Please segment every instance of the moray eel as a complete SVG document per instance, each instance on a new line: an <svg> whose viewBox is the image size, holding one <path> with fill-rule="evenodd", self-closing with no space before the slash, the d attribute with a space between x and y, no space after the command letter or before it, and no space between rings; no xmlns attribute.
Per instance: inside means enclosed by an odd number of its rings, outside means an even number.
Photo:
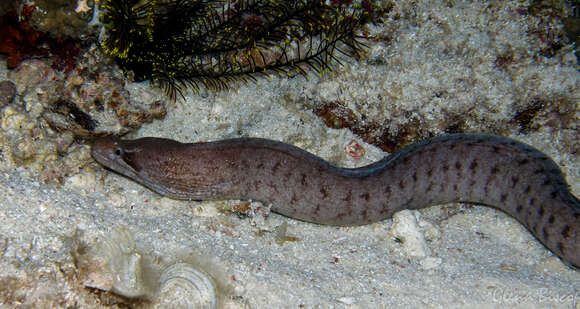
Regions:
<svg viewBox="0 0 580 309"><path fill-rule="evenodd" d="M473 134L453 134L430 139L410 145L379 161L364 167L350 169L337 167L310 153L285 143L255 138L243 138L204 143L184 144L173 140L147 137L135 140L123 140L113 137L101 137L92 144L92 155L102 165L140 183L162 195L182 200L219 200L232 199L253 200L271 204L273 211L288 217L315 223L342 226L367 224L391 217L393 213L405 209L416 209L452 202L468 202L495 207L514 217L529 230L549 249L569 265L580 267L580 201L571 193L560 169L548 156L532 147L511 139L497 136Z"/></svg>

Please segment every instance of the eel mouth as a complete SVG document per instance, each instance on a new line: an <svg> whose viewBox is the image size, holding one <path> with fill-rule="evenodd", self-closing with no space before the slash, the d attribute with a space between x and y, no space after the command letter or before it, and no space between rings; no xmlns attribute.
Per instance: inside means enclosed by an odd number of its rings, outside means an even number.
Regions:
<svg viewBox="0 0 580 309"><path fill-rule="evenodd" d="M115 159L114 154L119 144L119 139L114 137L102 137L94 140L91 144L91 154L96 161L105 166L108 166L107 162Z"/></svg>

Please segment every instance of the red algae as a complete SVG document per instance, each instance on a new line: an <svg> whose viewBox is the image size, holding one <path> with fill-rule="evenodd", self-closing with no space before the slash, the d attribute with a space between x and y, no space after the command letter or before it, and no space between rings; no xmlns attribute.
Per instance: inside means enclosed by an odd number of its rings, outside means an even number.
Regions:
<svg viewBox="0 0 580 309"><path fill-rule="evenodd" d="M4 16L0 17L0 54L7 54L7 65L9 69L15 68L21 63L23 59L36 58L53 58L52 68L61 71L70 72L74 67L76 63L76 59L80 52L80 48L78 43L72 39L56 38L51 37L48 33L35 30L30 23L30 18L34 10L34 5L25 5L19 15L15 10L8 11Z"/></svg>

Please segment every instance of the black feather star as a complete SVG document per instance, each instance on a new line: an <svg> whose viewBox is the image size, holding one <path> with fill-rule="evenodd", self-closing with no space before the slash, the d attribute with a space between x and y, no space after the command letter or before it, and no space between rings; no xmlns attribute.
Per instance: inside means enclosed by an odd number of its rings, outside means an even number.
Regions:
<svg viewBox="0 0 580 309"><path fill-rule="evenodd" d="M135 81L149 80L163 88L172 99L183 95L183 89L190 87L198 92L202 85L210 89L220 90L226 88L230 82L238 80L254 80L257 75L275 73L287 75L306 74L310 69L322 74L329 70L331 63L338 62L337 53L359 58L364 46L357 38L356 31L368 18L370 10L343 3L348 1L332 1L330 5L321 0L240 0L236 1L184 0L158 0L154 1L108 0L104 3L105 9L104 19L107 35L103 43L105 51L116 59L118 63L124 70L133 72Z"/></svg>

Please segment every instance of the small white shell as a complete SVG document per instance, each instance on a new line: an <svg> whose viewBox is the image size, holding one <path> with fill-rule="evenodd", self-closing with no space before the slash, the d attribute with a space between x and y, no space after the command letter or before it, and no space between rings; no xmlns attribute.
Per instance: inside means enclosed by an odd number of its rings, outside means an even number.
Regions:
<svg viewBox="0 0 580 309"><path fill-rule="evenodd" d="M152 259L142 258L141 253L137 251L132 234L125 228L115 228L110 234L104 233L99 236L96 244L88 246L88 250L82 250L77 256L77 265L80 271L82 281L85 286L96 288L129 298L144 299L150 301L145 307L150 308L218 308L221 290L211 275L207 273L199 266L181 261L164 267L156 263Z"/></svg>
<svg viewBox="0 0 580 309"><path fill-rule="evenodd" d="M126 228L115 228L110 235L104 234L99 237L99 242L86 258L96 262L96 266L101 264L102 268L94 267L91 268L94 272L91 277L96 278L107 278L104 280L98 280L97 282L105 283L104 286L93 285L93 287L111 291L116 294L131 298L142 296L146 294L146 290L143 278L142 259L141 255L136 250L134 240L131 233Z"/></svg>
<svg viewBox="0 0 580 309"><path fill-rule="evenodd" d="M187 263L176 263L166 268L163 272L159 280L160 286L158 302L156 307L161 308L217 308L218 304L218 298L216 285L211 276L197 269L192 265Z"/></svg>

